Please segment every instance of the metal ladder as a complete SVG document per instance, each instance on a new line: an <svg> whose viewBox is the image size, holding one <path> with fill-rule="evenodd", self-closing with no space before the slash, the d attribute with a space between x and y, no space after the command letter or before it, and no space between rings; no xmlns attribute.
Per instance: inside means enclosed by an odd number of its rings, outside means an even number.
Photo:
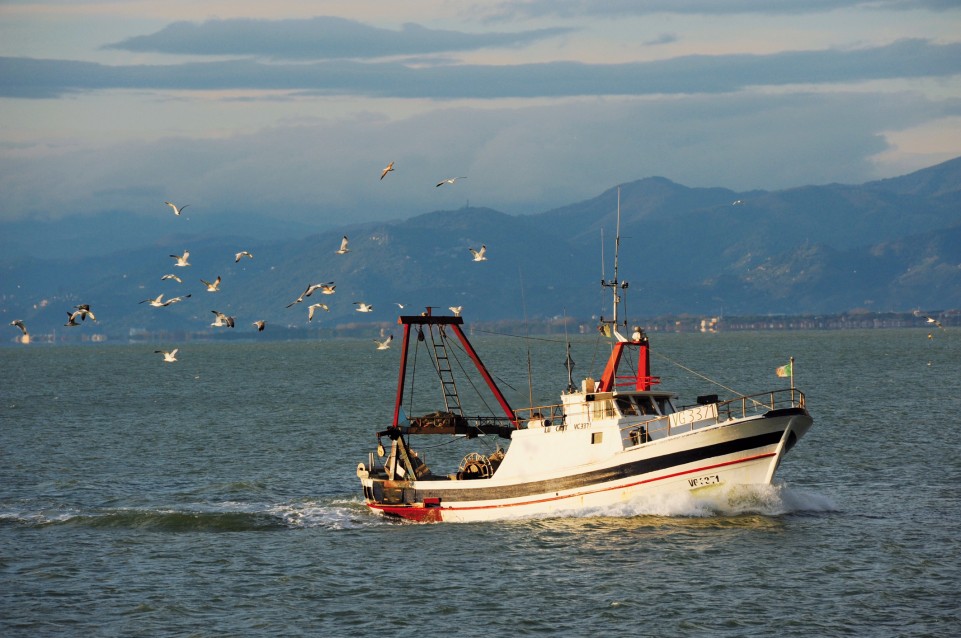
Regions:
<svg viewBox="0 0 961 638"><path fill-rule="evenodd" d="M443 326L439 326L436 339L433 329L430 331L436 369L443 389L446 411L464 415L450 364L446 343L446 336L443 330Z"/></svg>

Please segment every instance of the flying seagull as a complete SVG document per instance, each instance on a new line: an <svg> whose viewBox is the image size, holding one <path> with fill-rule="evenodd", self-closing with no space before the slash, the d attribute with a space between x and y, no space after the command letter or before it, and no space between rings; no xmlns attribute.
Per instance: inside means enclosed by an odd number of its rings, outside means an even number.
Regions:
<svg viewBox="0 0 961 638"><path fill-rule="evenodd" d="M933 324L939 328L943 329L941 322L934 318L933 317L925 316L926 322L929 323Z"/></svg>
<svg viewBox="0 0 961 638"><path fill-rule="evenodd" d="M354 304L358 306L355 310L359 312L372 312L373 306L363 302L354 302Z"/></svg>
<svg viewBox="0 0 961 638"><path fill-rule="evenodd" d="M28 332L23 321L19 319L17 319L10 322L10 325L18 327L21 331L24 337L28 336Z"/></svg>
<svg viewBox="0 0 961 638"><path fill-rule="evenodd" d="M154 307L165 307L183 300L184 299L191 297L191 293L181 297L176 297L163 301L163 294L159 294L155 299L146 299L137 303L148 303Z"/></svg>
<svg viewBox="0 0 961 638"><path fill-rule="evenodd" d="M181 297L180 296L168 299L159 305L165 307L179 302L187 298L191 297L191 293Z"/></svg>
<svg viewBox="0 0 961 638"><path fill-rule="evenodd" d="M317 309L321 309L329 312L329 309L327 305L322 303L316 303L308 306L308 321L312 321L314 314Z"/></svg>
<svg viewBox="0 0 961 638"><path fill-rule="evenodd" d="M78 311L72 313L67 310L68 319L67 323L64 324L64 326L73 327L80 325L81 324L76 323L76 319L81 313Z"/></svg>
<svg viewBox="0 0 961 638"><path fill-rule="evenodd" d="M234 318L218 311L212 310L211 312L216 315L216 320L209 325L219 327L225 326L233 328L235 324Z"/></svg>
<svg viewBox="0 0 961 638"><path fill-rule="evenodd" d="M177 360L176 356L179 350L180 349L174 349L171 351L156 350L153 352L163 354L164 362L176 362Z"/></svg>
<svg viewBox="0 0 961 638"><path fill-rule="evenodd" d="M453 184L459 179L466 179L466 176L462 176L458 177L454 177L448 178L438 183L437 183L435 187L439 187L445 184Z"/></svg>
<svg viewBox="0 0 961 638"><path fill-rule="evenodd" d="M462 306L452 306L448 309L456 316L460 316L460 314L462 310Z"/></svg>
<svg viewBox="0 0 961 638"><path fill-rule="evenodd" d="M349 252L348 243L348 239L347 235L344 235L341 241L340 248L336 252L336 254L344 254Z"/></svg>
<svg viewBox="0 0 961 638"><path fill-rule="evenodd" d="M185 208L189 206L189 204L178 207L177 205L168 201L163 202L171 208L176 216L180 216Z"/></svg>
<svg viewBox="0 0 961 638"><path fill-rule="evenodd" d="M182 283L182 279L176 275L174 274L166 274L161 277L161 280L166 280L170 279L174 280L178 283Z"/></svg>
<svg viewBox="0 0 961 638"><path fill-rule="evenodd" d="M404 309L405 305L398 302L395 302L395 305L398 306L399 309Z"/></svg>
<svg viewBox="0 0 961 638"><path fill-rule="evenodd" d="M333 283L331 281L330 284L321 283L308 285L304 292L295 300L286 306L288 309L294 305L303 301L305 297L311 296L313 292L319 289L323 290L325 286L329 286ZM326 294L333 294L325 291L322 291Z"/></svg>
<svg viewBox="0 0 961 638"><path fill-rule="evenodd" d="M390 172L394 171L394 161L392 161L384 168L380 177L381 180Z"/></svg>
<svg viewBox="0 0 961 638"><path fill-rule="evenodd" d="M384 341L373 340L376 345L377 343L377 350L385 350L390 348L390 344L394 336L391 333Z"/></svg>
<svg viewBox="0 0 961 638"><path fill-rule="evenodd" d="M73 314L80 316L81 320L85 320L88 315L93 321L96 321L96 316L91 312L89 304L82 304L74 307L77 311L77 312Z"/></svg>
<svg viewBox="0 0 961 638"><path fill-rule="evenodd" d="M487 259L485 255L486 251L486 245L482 245L481 250L476 250L470 247L469 250L473 256L473 261L479 262L482 261L486 261Z"/></svg>
<svg viewBox="0 0 961 638"><path fill-rule="evenodd" d="M242 257L246 257L252 259L253 255L249 252L245 250L235 254L235 263L238 263L241 259Z"/></svg>
<svg viewBox="0 0 961 638"><path fill-rule="evenodd" d="M326 295L330 295L335 294L335 290L336 286L333 281L328 283L319 284L321 293Z"/></svg>
<svg viewBox="0 0 961 638"><path fill-rule="evenodd" d="M259 320L252 323L257 327L258 332L260 332L264 331L266 325L266 321L262 320Z"/></svg>
<svg viewBox="0 0 961 638"><path fill-rule="evenodd" d="M190 265L188 261L189 251L185 250L182 256L172 254L169 256L176 260L175 266L180 267L185 267Z"/></svg>
<svg viewBox="0 0 961 638"><path fill-rule="evenodd" d="M207 292L218 292L221 281L221 277L219 275L213 282L209 282L205 280L201 279L200 280L206 287Z"/></svg>

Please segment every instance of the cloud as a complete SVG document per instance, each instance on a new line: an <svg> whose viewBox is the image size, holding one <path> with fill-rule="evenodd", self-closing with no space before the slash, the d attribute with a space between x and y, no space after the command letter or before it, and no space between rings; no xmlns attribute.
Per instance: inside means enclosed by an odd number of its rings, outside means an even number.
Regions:
<svg viewBox="0 0 961 638"><path fill-rule="evenodd" d="M316 92L322 94L406 98L454 99L466 98L557 97L592 95L638 95L733 92L750 86L863 82L870 80L953 76L961 73L961 43L938 44L918 39L905 39L885 46L845 50L794 51L771 54L695 55L650 62L617 64L594 64L559 62L499 66L463 65L410 66L397 62L330 61L292 64L266 64L250 59L170 65L110 66L84 62L0 57L0 97L52 97L75 91L115 89L194 90L279 90Z"/></svg>
<svg viewBox="0 0 961 638"><path fill-rule="evenodd" d="M491 47L519 46L570 32L566 27L516 32L472 33L430 29L414 23L404 24L400 30L379 28L343 18L323 16L310 19L296 19L271 21L250 19L211 20L198 24L187 22L174 23L153 34L129 38L104 47L135 52L155 52L171 54L250 56L295 60L362 59L467 51Z"/></svg>
<svg viewBox="0 0 961 638"><path fill-rule="evenodd" d="M852 8L863 8L873 10L918 10L945 11L959 8L957 0L854 0L804 0L792 1L726 0L722 2L717 0L510 0L500 4L493 13L493 20L551 16L567 18L588 16L607 17L639 16L652 14L719 15L759 14L770 15L792 15L821 13Z"/></svg>
<svg viewBox="0 0 961 638"><path fill-rule="evenodd" d="M303 120L221 139L168 138L21 156L0 156L0 189L5 195L4 216L59 215L95 212L106 208L140 214L169 214L161 202L167 197L191 202L194 215L227 211L330 224L406 217L433 210L459 208L468 202L517 214L538 212L595 196L615 184L658 174L690 186L723 186L738 190L769 189L839 181L857 183L881 177L871 159L887 149L884 132L912 127L957 111L957 103L932 102L917 94L831 93L772 95L745 93L647 98L582 98L537 107L441 108L399 120L363 113L349 117ZM436 181L454 175L469 176L451 188L435 189ZM394 159L396 170L381 182L380 169Z"/></svg>

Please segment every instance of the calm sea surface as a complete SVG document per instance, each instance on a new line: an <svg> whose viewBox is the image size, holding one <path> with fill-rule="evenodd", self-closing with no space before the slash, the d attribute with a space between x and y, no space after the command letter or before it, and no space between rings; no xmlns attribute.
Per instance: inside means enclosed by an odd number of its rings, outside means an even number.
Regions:
<svg viewBox="0 0 961 638"><path fill-rule="evenodd" d="M391 522L366 512L354 470L376 443L373 433L390 421L399 348L378 352L369 341L0 347L4 380L0 388L0 635L7 636L816 636L961 636L961 332L877 331L652 335L654 372L685 397L726 391L674 365L674 361L742 393L785 387L773 370L795 356L796 383L805 393L816 425L783 462L774 487L694 499L654 499L584 516L477 524L423 525ZM534 402L552 402L566 383L563 342L477 334L473 343L518 407L528 403L527 352L531 352ZM579 337L574 346L575 378L599 376L604 357L591 337ZM179 362L167 365L153 350L180 345Z"/></svg>

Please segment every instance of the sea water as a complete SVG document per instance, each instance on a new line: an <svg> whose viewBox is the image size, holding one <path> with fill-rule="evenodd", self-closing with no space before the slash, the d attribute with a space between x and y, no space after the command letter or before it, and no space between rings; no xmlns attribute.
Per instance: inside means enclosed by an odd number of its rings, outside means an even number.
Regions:
<svg viewBox="0 0 961 638"><path fill-rule="evenodd" d="M961 627L961 332L908 330L652 335L654 373L689 400L698 394L752 393L788 385L773 372L794 356L795 383L805 394L815 425L783 461L774 485L641 500L581 515L472 524L416 524L390 521L366 511L355 472L392 416L399 348L378 352L369 340L0 347L4 378L0 391L0 635L7 636L589 636L957 636ZM567 384L564 337L515 338L476 333L474 344L515 407L552 402ZM599 377L607 351L594 337L573 339L574 380ZM154 350L180 346L177 363L165 363ZM426 368L416 387L435 387Z"/></svg>

